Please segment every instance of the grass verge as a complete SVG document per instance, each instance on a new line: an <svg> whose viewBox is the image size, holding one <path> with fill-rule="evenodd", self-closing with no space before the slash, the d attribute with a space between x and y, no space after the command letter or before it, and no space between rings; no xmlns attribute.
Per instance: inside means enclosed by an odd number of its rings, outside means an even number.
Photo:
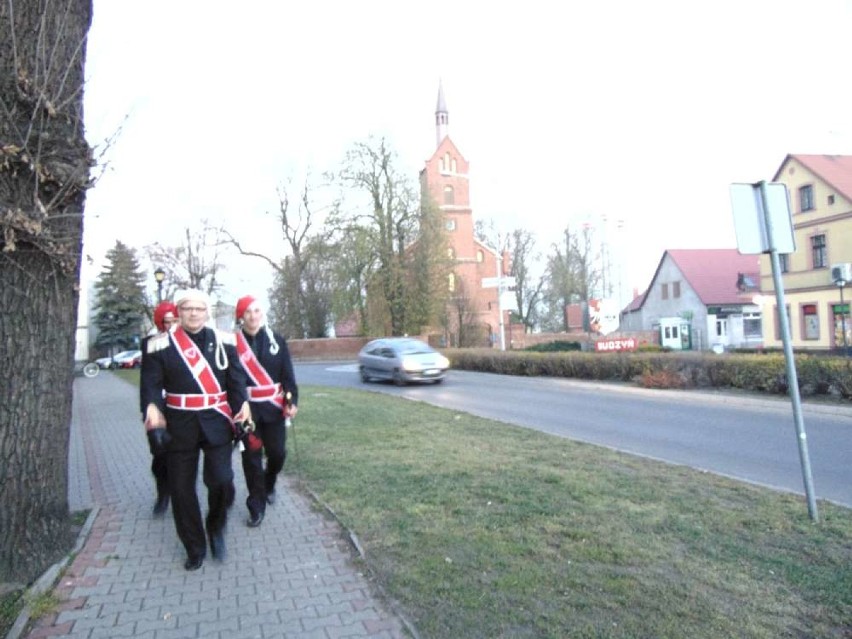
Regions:
<svg viewBox="0 0 852 639"><path fill-rule="evenodd" d="M423 638L618 637L764 638L852 636L852 511L820 501L821 524L811 523L803 498L439 408L370 392L305 386L300 392L300 415L288 445L287 471L305 482L359 538L373 576L413 622Z"/></svg>

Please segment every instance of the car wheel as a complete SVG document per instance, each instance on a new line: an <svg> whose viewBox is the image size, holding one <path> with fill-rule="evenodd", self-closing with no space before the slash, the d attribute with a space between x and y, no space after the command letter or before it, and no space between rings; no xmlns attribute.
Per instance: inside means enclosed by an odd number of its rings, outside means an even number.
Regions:
<svg viewBox="0 0 852 639"><path fill-rule="evenodd" d="M397 386L406 386L406 381L402 375L398 370L395 370L393 374L393 383Z"/></svg>
<svg viewBox="0 0 852 639"><path fill-rule="evenodd" d="M441 384L444 380L444 378L434 379L434 384Z"/></svg>
<svg viewBox="0 0 852 639"><path fill-rule="evenodd" d="M364 368L365 367L360 367L360 376L362 383L367 383L370 381L370 377L367 374Z"/></svg>

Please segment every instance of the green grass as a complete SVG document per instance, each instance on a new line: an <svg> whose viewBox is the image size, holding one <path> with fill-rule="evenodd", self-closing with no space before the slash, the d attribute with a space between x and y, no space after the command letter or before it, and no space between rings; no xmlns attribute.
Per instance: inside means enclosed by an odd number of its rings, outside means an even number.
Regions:
<svg viewBox="0 0 852 639"><path fill-rule="evenodd" d="M852 637L852 511L820 501L821 523L811 523L804 499L677 466L673 466L377 393L305 386L302 390L295 436L289 437L287 471L303 480L359 538L373 576L413 622L423 638L620 637L690 638L749 637Z"/></svg>

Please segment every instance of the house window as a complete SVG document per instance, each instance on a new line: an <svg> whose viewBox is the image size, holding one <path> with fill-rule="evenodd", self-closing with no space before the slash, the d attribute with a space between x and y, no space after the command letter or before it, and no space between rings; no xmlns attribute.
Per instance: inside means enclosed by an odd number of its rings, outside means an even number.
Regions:
<svg viewBox="0 0 852 639"><path fill-rule="evenodd" d="M452 186L448 185L444 187L444 205L454 205L454 190Z"/></svg>
<svg viewBox="0 0 852 639"><path fill-rule="evenodd" d="M814 209L813 185L805 185L799 188L799 192L800 212L806 212Z"/></svg>
<svg viewBox="0 0 852 639"><path fill-rule="evenodd" d="M480 249L478 249L476 255L476 261L481 264L484 260L484 252Z"/></svg>
<svg viewBox="0 0 852 639"><path fill-rule="evenodd" d="M668 285L667 283L663 283L662 285L661 283L661 299L666 300L668 299Z"/></svg>
<svg viewBox="0 0 852 639"><path fill-rule="evenodd" d="M816 304L805 304L801 306L802 314L802 338L805 340L819 340L819 320Z"/></svg>
<svg viewBox="0 0 852 639"><path fill-rule="evenodd" d="M455 280L455 276L452 272L448 276L448 289L450 292L454 292L455 290L456 285Z"/></svg>
<svg viewBox="0 0 852 639"><path fill-rule="evenodd" d="M833 205L835 202L835 196L834 194L830 194L829 196L828 194L827 201L828 205Z"/></svg>
<svg viewBox="0 0 852 639"><path fill-rule="evenodd" d="M778 254L780 268L782 273L786 273L789 272L789 262L788 258L789 258L788 254Z"/></svg>
<svg viewBox="0 0 852 639"><path fill-rule="evenodd" d="M824 268L827 266L827 259L826 236L823 234L811 236L812 259L813 269Z"/></svg>
<svg viewBox="0 0 852 639"><path fill-rule="evenodd" d="M672 296L675 300L676 299L680 298L680 281L672 283Z"/></svg>
<svg viewBox="0 0 852 639"><path fill-rule="evenodd" d="M728 327L728 318L717 318L715 322L716 330L716 336L723 339L727 337Z"/></svg>
<svg viewBox="0 0 852 639"><path fill-rule="evenodd" d="M456 220L452 218L447 218L445 221L445 227L447 231L454 231L456 228Z"/></svg>

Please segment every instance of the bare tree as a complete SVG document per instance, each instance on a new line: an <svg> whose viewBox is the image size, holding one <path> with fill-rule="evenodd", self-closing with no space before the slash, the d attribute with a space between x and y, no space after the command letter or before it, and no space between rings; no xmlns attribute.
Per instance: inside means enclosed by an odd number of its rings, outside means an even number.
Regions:
<svg viewBox="0 0 852 639"><path fill-rule="evenodd" d="M465 285L464 280L457 278L449 303L447 328L450 335L450 344L462 348L466 348L486 345L487 339L485 327L478 323L475 303Z"/></svg>
<svg viewBox="0 0 852 639"><path fill-rule="evenodd" d="M552 253L548 256L546 271L547 284L543 292L543 297L547 306L547 311L543 320L544 326L552 330L560 329L564 331L568 330L567 317L565 310L568 304L576 302L588 302L590 295L600 281L600 247L595 243L594 230L590 225L584 225L579 233L572 233L567 225L563 233L562 242L552 244ZM584 317L584 328L588 330L588 317Z"/></svg>
<svg viewBox="0 0 852 639"><path fill-rule="evenodd" d="M289 253L283 260L251 249L231 233L225 232L229 242L243 255L262 259L274 269L275 276L270 298L272 303L271 318L284 333L300 338L325 336L329 325L332 290L330 258L326 237L311 233L315 225L315 215L312 186L308 175L300 193L297 207L292 210L287 185L282 185L277 189L279 204L277 215L281 233Z"/></svg>
<svg viewBox="0 0 852 639"><path fill-rule="evenodd" d="M67 496L67 461L85 193L90 184L92 153L84 137L83 104L85 45L92 14L92 0L6 0L0 4L0 341L5 374L0 389L0 562L0 580L27 583L67 551L72 541Z"/></svg>
<svg viewBox="0 0 852 639"><path fill-rule="evenodd" d="M145 249L151 262L166 272L164 287L168 297L177 290L183 288L192 288L202 290L211 295L222 287L219 278L223 269L223 249L227 232L221 227L214 227L206 220L202 220L200 229L186 227L183 231L183 238L178 246L172 246L159 242L146 246Z"/></svg>
<svg viewBox="0 0 852 639"><path fill-rule="evenodd" d="M543 274L536 277L532 274L536 264L540 258L540 254L536 250L536 242L534 236L527 230L518 228L512 232L510 242L511 267L510 272L511 276L515 278L515 288L514 293L518 310L517 315L519 319L525 326L525 331L530 332L534 327L538 318L540 301L545 282Z"/></svg>

